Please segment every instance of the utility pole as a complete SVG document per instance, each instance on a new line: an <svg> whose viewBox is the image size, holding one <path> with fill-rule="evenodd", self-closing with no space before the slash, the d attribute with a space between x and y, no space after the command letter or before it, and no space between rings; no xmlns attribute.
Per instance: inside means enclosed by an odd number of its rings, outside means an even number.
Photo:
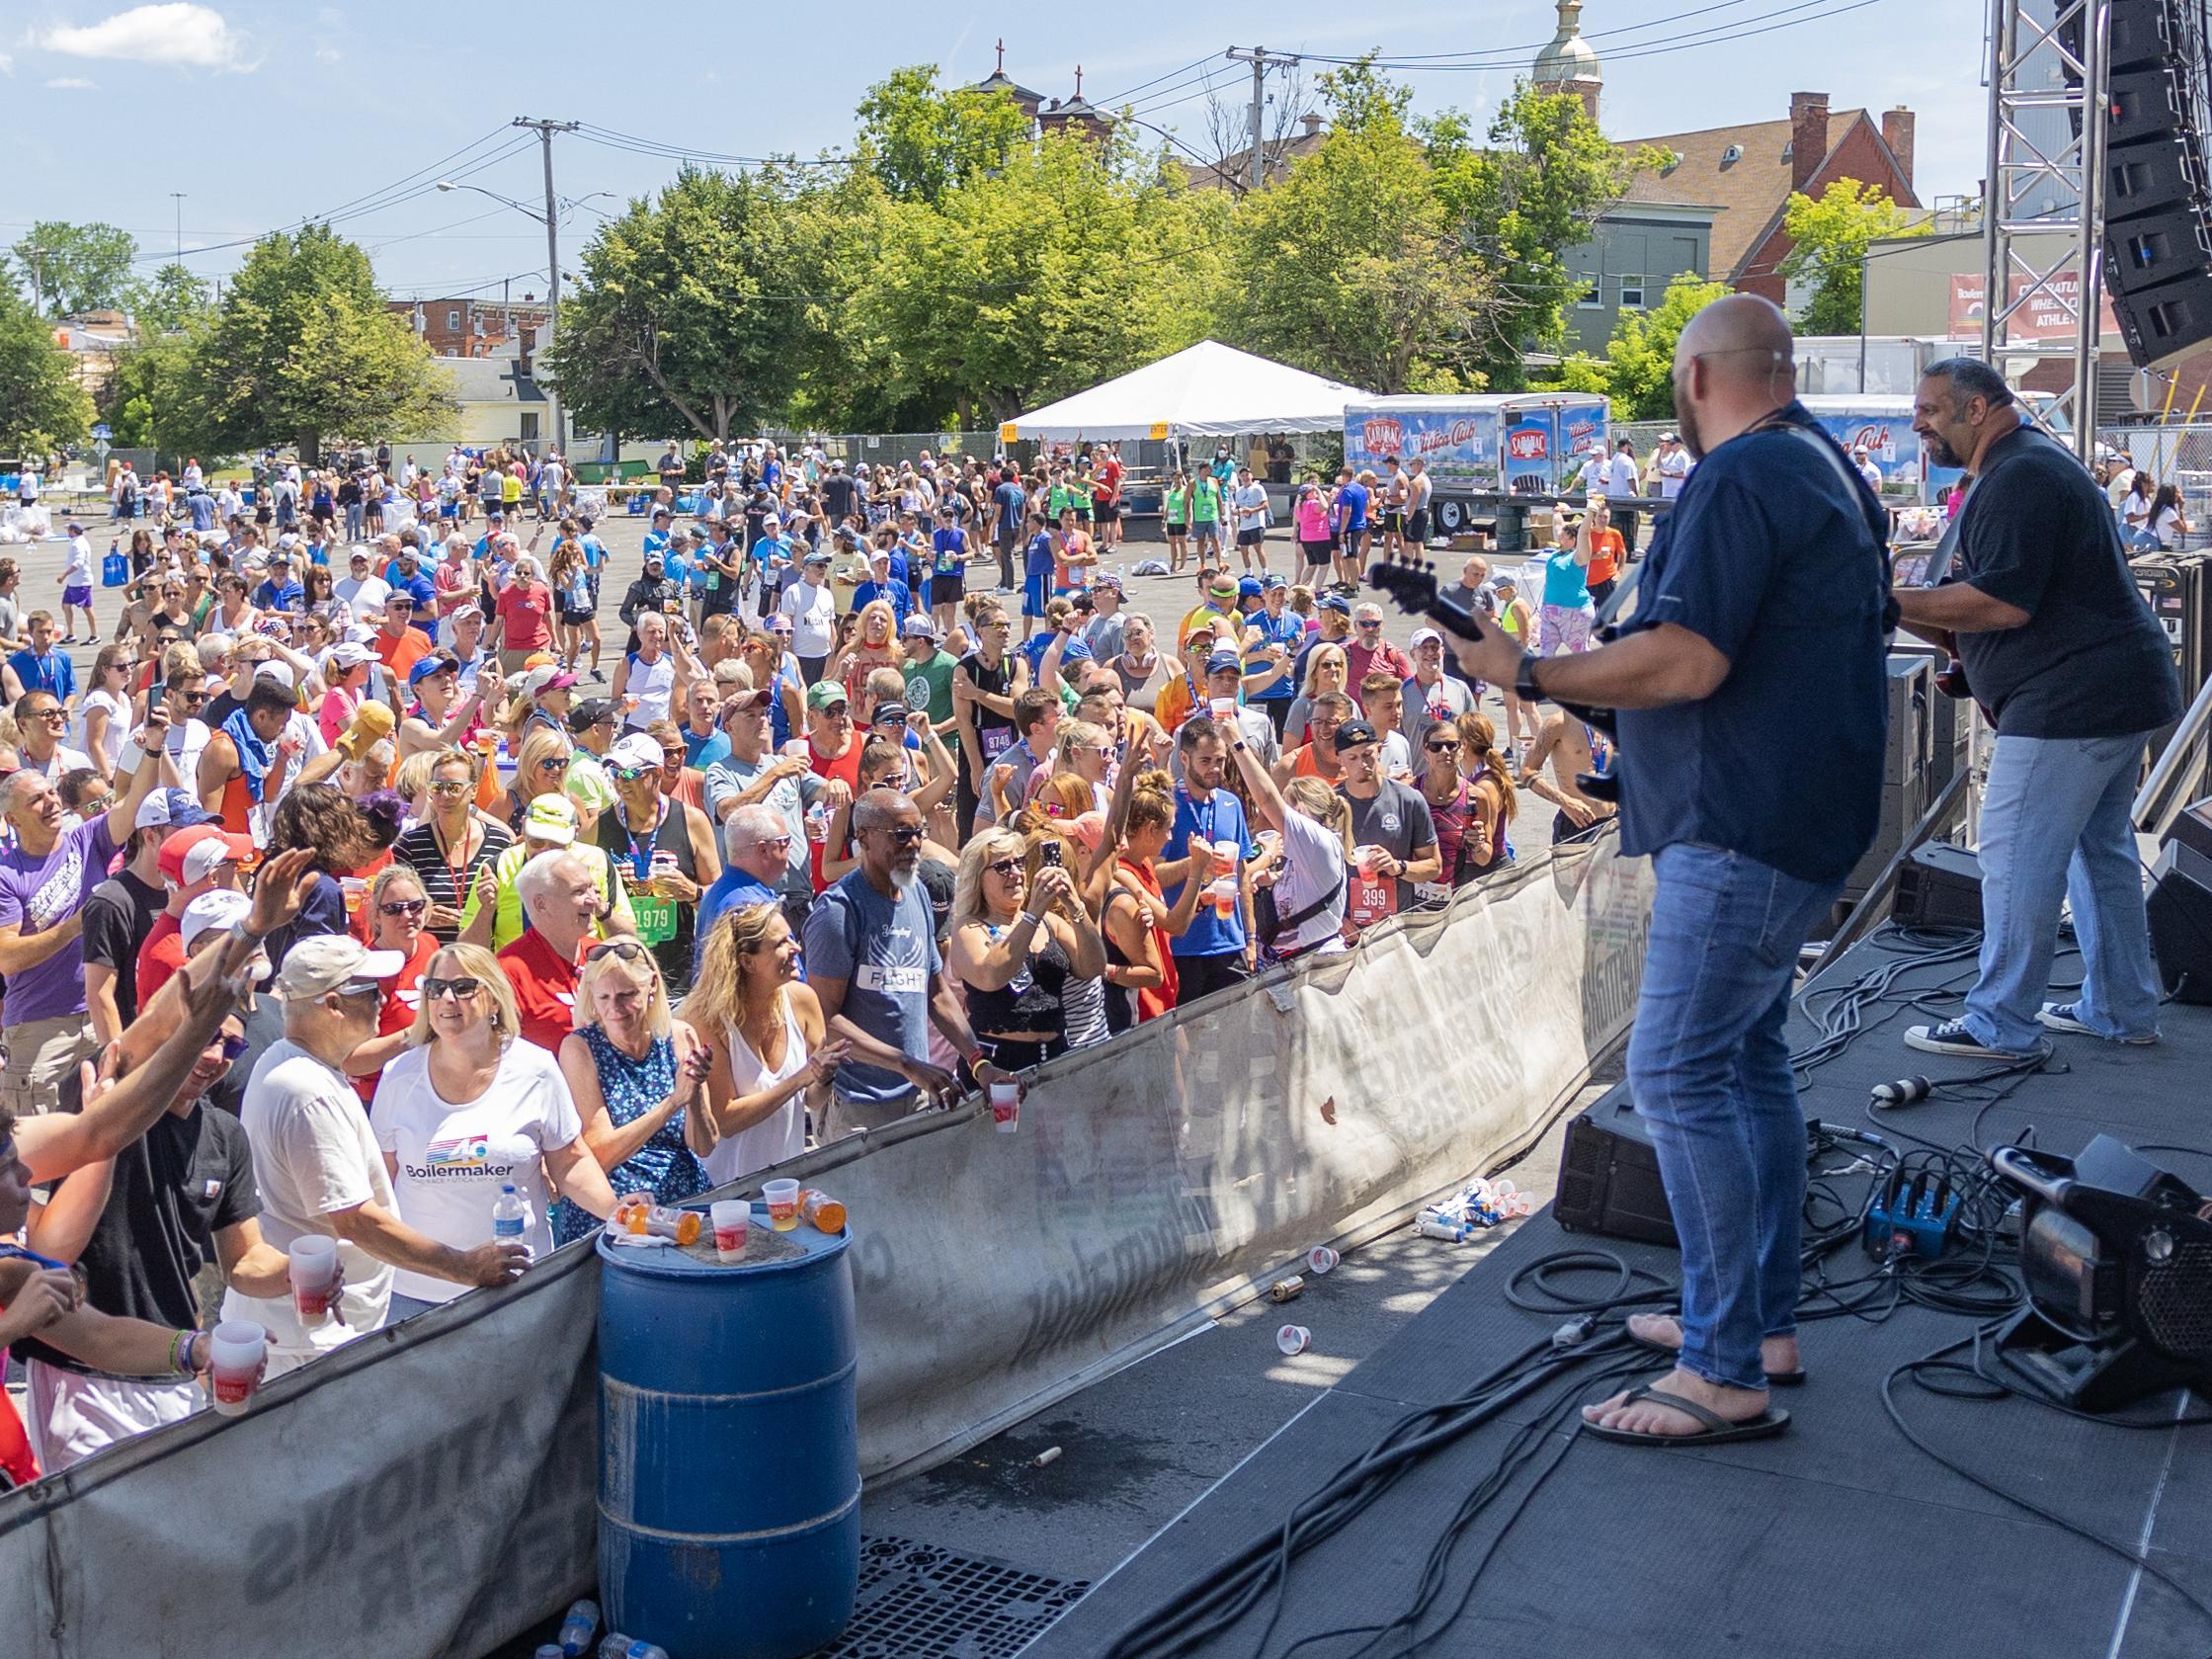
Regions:
<svg viewBox="0 0 2212 1659"><path fill-rule="evenodd" d="M176 260L181 266L182 256L181 205L187 193L172 191L171 195L176 207Z"/></svg>
<svg viewBox="0 0 2212 1659"><path fill-rule="evenodd" d="M517 117L512 125L536 129L541 140L544 192L544 221L547 235L549 284L547 323L544 333L547 338L556 332L561 281L557 235L558 215L553 174L552 139L555 132L574 132L581 124ZM552 449L565 456L568 445L557 382L548 387L549 407L552 429Z"/></svg>
<svg viewBox="0 0 2212 1659"><path fill-rule="evenodd" d="M1253 80L1250 116L1250 146L1248 152L1248 189L1257 193L1264 185L1263 135L1265 113L1265 77L1270 67L1291 67L1302 61L1296 54L1270 53L1266 47L1228 48L1225 54L1229 60L1249 63L1252 68Z"/></svg>
<svg viewBox="0 0 2212 1659"><path fill-rule="evenodd" d="M43 316L42 282L42 260L49 250L38 245L30 245L23 250L30 267L34 290L34 312Z"/></svg>

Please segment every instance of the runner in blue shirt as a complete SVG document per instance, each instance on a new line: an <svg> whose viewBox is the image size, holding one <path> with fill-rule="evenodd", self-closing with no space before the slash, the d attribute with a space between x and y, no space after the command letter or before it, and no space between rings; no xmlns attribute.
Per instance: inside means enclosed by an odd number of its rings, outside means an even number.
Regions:
<svg viewBox="0 0 2212 1659"><path fill-rule="evenodd" d="M956 621L958 608L965 595L965 570L970 554L967 532L956 524L954 511L948 505L940 508L939 527L932 536L932 567L929 603L933 618L941 629L948 632Z"/></svg>
<svg viewBox="0 0 2212 1659"><path fill-rule="evenodd" d="M1025 527L1028 537L1025 549L1023 609L1023 638L1027 640L1036 622L1044 620L1054 577L1055 561L1051 537L1046 531L1043 513L1033 508L1025 515Z"/></svg>
<svg viewBox="0 0 2212 1659"><path fill-rule="evenodd" d="M908 584L891 573L891 554L889 549L878 547L869 556L870 578L857 585L853 593L852 608L856 613L879 598L891 604L898 628L903 630L905 622L913 607L912 594Z"/></svg>
<svg viewBox="0 0 2212 1659"><path fill-rule="evenodd" d="M1247 692L1247 700L1263 708L1274 726L1278 740L1284 735L1290 705L1299 685L1288 669L1304 641L1304 620L1287 610L1288 585L1283 574L1271 573L1263 580L1263 607L1245 615L1244 673L1249 688L1279 661L1283 669L1278 678Z"/></svg>
<svg viewBox="0 0 2212 1659"><path fill-rule="evenodd" d="M642 543L644 556L649 558L657 551L665 558L672 539L671 534L672 515L667 507L656 507L651 514L651 526L644 535Z"/></svg>

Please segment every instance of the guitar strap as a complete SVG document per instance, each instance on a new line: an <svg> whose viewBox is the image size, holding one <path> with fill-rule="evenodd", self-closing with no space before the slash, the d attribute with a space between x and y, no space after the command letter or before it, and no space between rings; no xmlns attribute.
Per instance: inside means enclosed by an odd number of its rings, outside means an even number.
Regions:
<svg viewBox="0 0 2212 1659"><path fill-rule="evenodd" d="M1962 501L1957 511L1953 513L1946 525L1935 549L1929 556L1924 571L1921 586L1930 588L1941 584L1956 556L1967 504Z"/></svg>

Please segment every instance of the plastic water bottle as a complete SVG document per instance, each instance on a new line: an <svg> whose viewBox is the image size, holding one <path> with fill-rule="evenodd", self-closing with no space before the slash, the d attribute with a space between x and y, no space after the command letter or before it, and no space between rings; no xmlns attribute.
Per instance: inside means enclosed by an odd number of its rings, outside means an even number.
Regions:
<svg viewBox="0 0 2212 1659"><path fill-rule="evenodd" d="M600 1620L600 1610L595 1601L583 1599L572 1604L559 1630L559 1650L565 1659L580 1659L589 1652Z"/></svg>
<svg viewBox="0 0 2212 1659"><path fill-rule="evenodd" d="M492 1206L493 1238L496 1243L524 1243L532 1218L531 1206L519 1194L514 1184L503 1184L500 1195Z"/></svg>
<svg viewBox="0 0 2212 1659"><path fill-rule="evenodd" d="M667 1651L658 1645L640 1638L634 1639L617 1632L609 1634L599 1648L599 1659L670 1659Z"/></svg>

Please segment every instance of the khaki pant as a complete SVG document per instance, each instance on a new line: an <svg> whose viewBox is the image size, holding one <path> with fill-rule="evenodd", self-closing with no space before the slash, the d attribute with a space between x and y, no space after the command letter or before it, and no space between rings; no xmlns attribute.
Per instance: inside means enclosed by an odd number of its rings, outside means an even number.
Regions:
<svg viewBox="0 0 2212 1659"><path fill-rule="evenodd" d="M860 1102L837 1095L833 1096L826 1110L818 1139L824 1143L865 1129L880 1128L900 1120L918 1111L924 1102L918 1089L891 1102Z"/></svg>
<svg viewBox="0 0 2212 1659"><path fill-rule="evenodd" d="M99 1048L86 1015L78 1013L7 1026L0 1034L7 1047L6 1065L0 1068L0 1105L20 1117L30 1117L58 1110L62 1081Z"/></svg>

